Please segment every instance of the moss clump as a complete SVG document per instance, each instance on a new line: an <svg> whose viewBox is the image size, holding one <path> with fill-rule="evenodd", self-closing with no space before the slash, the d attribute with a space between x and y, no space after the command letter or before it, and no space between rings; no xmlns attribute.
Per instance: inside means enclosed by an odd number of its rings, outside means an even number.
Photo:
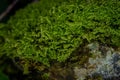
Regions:
<svg viewBox="0 0 120 80"><path fill-rule="evenodd" d="M58 1L53 0L50 2L47 0L45 4L43 5L44 0L41 0L41 2L32 4L25 8L17 12L15 16L11 17L11 18L6 25L10 27L11 29L10 35L11 37L7 40L5 45L4 46L6 49L8 55L14 57L26 58L35 60L40 62L48 66L49 66L51 61L55 61L64 62L83 42L85 39L86 41L87 42L98 41L104 43L117 46L120 46L119 39L120 41L120 22L119 24L120 15L118 14L120 11L120 1L107 0L102 2L95 1L89 2L80 1L76 0L67 0L63 2L58 0Z"/></svg>

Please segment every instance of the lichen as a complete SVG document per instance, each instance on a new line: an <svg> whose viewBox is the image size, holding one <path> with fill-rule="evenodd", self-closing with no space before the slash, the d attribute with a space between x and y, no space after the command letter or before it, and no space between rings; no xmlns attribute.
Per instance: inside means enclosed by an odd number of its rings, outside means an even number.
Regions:
<svg viewBox="0 0 120 80"><path fill-rule="evenodd" d="M94 54L93 55L93 57L89 57L88 62L86 63L84 63L84 67L82 68L78 68L78 67L74 69L74 71L76 75L78 80L83 80L87 77L85 76L88 76L92 78L97 75L102 77L102 79L112 79L120 76L120 70L119 72L120 68L120 52L114 50L113 48L103 45L100 44L95 42L96 43L92 43L87 46L90 50L90 53Z"/></svg>

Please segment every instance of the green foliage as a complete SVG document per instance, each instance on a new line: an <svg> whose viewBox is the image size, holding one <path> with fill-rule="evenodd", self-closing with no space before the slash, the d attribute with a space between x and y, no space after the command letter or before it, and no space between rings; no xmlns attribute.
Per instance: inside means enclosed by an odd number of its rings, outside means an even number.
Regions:
<svg viewBox="0 0 120 80"><path fill-rule="evenodd" d="M102 2L94 1L94 0L83 2L85 1L73 0L67 0L63 2L58 0L51 0L53 1L47 0L41 0L41 2L32 4L25 8L17 12L15 16L11 17L11 18L6 25L10 27L11 28L9 36L10 36L6 41L5 45L3 47L7 54L8 55L14 58L15 57L25 58L32 59L39 62L43 63L45 65L50 66L50 62L54 60L61 62L64 62L71 54L72 53L86 40L86 42L99 41L103 43L109 44L111 45L120 46L119 39L120 41L120 22L119 24L120 16L119 14L120 10L120 1L115 0L117 1L112 0L108 1L108 0Z"/></svg>

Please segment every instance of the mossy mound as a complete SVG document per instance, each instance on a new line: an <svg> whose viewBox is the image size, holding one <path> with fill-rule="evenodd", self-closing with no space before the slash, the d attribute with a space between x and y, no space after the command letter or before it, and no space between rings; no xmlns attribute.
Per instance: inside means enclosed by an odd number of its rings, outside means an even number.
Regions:
<svg viewBox="0 0 120 80"><path fill-rule="evenodd" d="M108 1L108 0L102 2L94 1L89 1L91 2L85 1L73 0L59 1L55 0L57 1L52 0L52 1L47 0L45 4L43 6L44 0L41 0L41 2L32 4L27 7L24 9L22 9L16 13L16 15L12 17L11 18L6 25L6 26L10 28L8 36L10 37L6 39L3 52L4 50L6 54L12 57L19 57L23 59L31 59L42 63L48 66L50 66L50 62L52 61L56 61L63 62L67 59L68 59L71 54L75 54L74 51L84 42L89 43L94 41L98 41L106 44L116 46L120 46L120 42L119 44L120 38L120 22L119 24L120 16L119 14L120 10L120 1L115 0L117 1L112 0Z"/></svg>

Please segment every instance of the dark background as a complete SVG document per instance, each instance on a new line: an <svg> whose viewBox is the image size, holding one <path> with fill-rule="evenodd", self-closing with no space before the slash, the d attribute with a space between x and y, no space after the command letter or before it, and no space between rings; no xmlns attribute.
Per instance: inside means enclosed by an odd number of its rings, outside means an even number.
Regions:
<svg viewBox="0 0 120 80"><path fill-rule="evenodd" d="M15 14L15 12L21 8L23 8L28 5L28 4L33 2L38 0L18 0L18 2L16 4L9 12L0 22L5 22L3 23L7 22L7 21L10 17L11 16ZM0 0L0 17L2 13L6 11L6 10L9 6L10 5L16 0Z"/></svg>

